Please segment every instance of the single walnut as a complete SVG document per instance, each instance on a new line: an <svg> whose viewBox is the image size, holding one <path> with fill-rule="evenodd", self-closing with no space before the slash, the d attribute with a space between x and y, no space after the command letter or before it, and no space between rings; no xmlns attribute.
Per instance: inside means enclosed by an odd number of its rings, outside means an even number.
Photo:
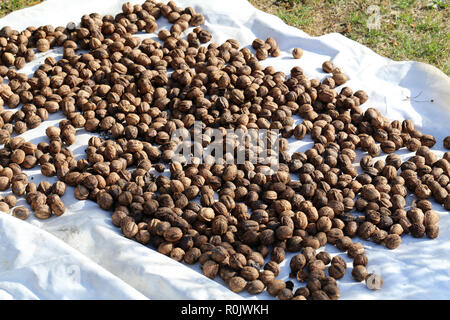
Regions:
<svg viewBox="0 0 450 320"><path fill-rule="evenodd" d="M50 44L48 40L44 38L42 38L38 40L36 44L36 47L38 51L43 52L48 51L50 48Z"/></svg>
<svg viewBox="0 0 450 320"><path fill-rule="evenodd" d="M424 235L426 230L424 224L414 223L409 227L409 231L413 237L418 238L422 238Z"/></svg>
<svg viewBox="0 0 450 320"><path fill-rule="evenodd" d="M307 131L307 129L305 125L303 124L298 124L294 129L293 133L295 138L298 140L303 140L306 135Z"/></svg>
<svg viewBox="0 0 450 320"><path fill-rule="evenodd" d="M263 60L267 59L268 55L269 54L267 49L263 48L259 48L256 50L256 54L255 54L258 60Z"/></svg>
<svg viewBox="0 0 450 320"><path fill-rule="evenodd" d="M58 139L60 137L61 133L61 129L57 127L51 126L49 126L46 130L46 134L49 138L53 140L54 139Z"/></svg>
<svg viewBox="0 0 450 320"><path fill-rule="evenodd" d="M4 191L8 189L10 185L10 179L8 177L4 176L0 176L0 191Z"/></svg>
<svg viewBox="0 0 450 320"><path fill-rule="evenodd" d="M45 205L40 205L36 208L32 209L34 210L34 215L39 219L46 219L50 218L52 214L51 210L49 206L44 204Z"/></svg>
<svg viewBox="0 0 450 320"><path fill-rule="evenodd" d="M24 151L20 149L17 149L13 151L9 159L15 163L20 164L24 162L26 155Z"/></svg>
<svg viewBox="0 0 450 320"><path fill-rule="evenodd" d="M304 255L300 253L292 257L290 263L290 267L292 272L295 272L301 270L306 264L306 259Z"/></svg>
<svg viewBox="0 0 450 320"><path fill-rule="evenodd" d="M366 269L365 266L361 265L357 265L353 267L352 274L353 278L357 281L360 282L366 279L366 278L368 274Z"/></svg>
<svg viewBox="0 0 450 320"><path fill-rule="evenodd" d="M52 186L52 193L56 194L60 196L63 196L65 193L66 187L65 183L61 181L56 181Z"/></svg>
<svg viewBox="0 0 450 320"><path fill-rule="evenodd" d="M199 220L205 222L209 222L213 220L215 216L214 210L211 208L202 208L198 214L198 216L197 216Z"/></svg>
<svg viewBox="0 0 450 320"><path fill-rule="evenodd" d="M376 228L376 227L373 223L366 221L365 220L358 228L358 236L359 236L363 239L369 239L371 235L375 232Z"/></svg>
<svg viewBox="0 0 450 320"><path fill-rule="evenodd" d="M238 293L243 291L247 285L247 281L243 278L238 276L234 276L236 277L232 277L228 282L228 285L231 291Z"/></svg>
<svg viewBox="0 0 450 320"><path fill-rule="evenodd" d="M396 150L396 146L394 142L389 140L386 140L381 143L381 148L384 153L391 154Z"/></svg>
<svg viewBox="0 0 450 320"><path fill-rule="evenodd" d="M277 228L275 232L277 239L282 240L286 240L292 237L293 231L293 229L289 226L281 226Z"/></svg>
<svg viewBox="0 0 450 320"><path fill-rule="evenodd" d="M325 264L323 265L328 265L331 261L331 257L329 253L324 251L321 252L320 252L316 255L316 259L320 260Z"/></svg>
<svg viewBox="0 0 450 320"><path fill-rule="evenodd" d="M401 243L401 238L399 235L395 234L389 234L385 239L385 244L388 249L394 249L398 247Z"/></svg>
<svg viewBox="0 0 450 320"><path fill-rule="evenodd" d="M345 74L341 73L333 73L333 79L335 82L337 86L339 86L347 82L347 76Z"/></svg>
<svg viewBox="0 0 450 320"><path fill-rule="evenodd" d="M81 185L77 185L75 189L74 194L75 198L79 200L85 200L87 199L89 195L89 191L85 186Z"/></svg>
<svg viewBox="0 0 450 320"><path fill-rule="evenodd" d="M443 142L444 148L449 149L450 149L450 136L446 136L448 137L444 138Z"/></svg>
<svg viewBox="0 0 450 320"><path fill-rule="evenodd" d="M280 290L277 295L277 298L281 300L289 300L293 297L293 293L291 289L285 288L284 288Z"/></svg>
<svg viewBox="0 0 450 320"><path fill-rule="evenodd" d="M436 142L436 138L435 140L434 136L427 134L425 134L420 137L420 139L421 145L426 146L430 148L434 146Z"/></svg>
<svg viewBox="0 0 450 320"><path fill-rule="evenodd" d="M411 138L405 142L405 145L409 151L413 151L414 152L418 150L421 145L421 141L415 138Z"/></svg>
<svg viewBox="0 0 450 320"><path fill-rule="evenodd" d="M435 225L437 224L439 220L439 216L436 211L432 210L429 210L425 212L424 216L423 223L426 227L428 226Z"/></svg>
<svg viewBox="0 0 450 320"><path fill-rule="evenodd" d="M195 247L190 249L185 253L184 260L186 263L191 265L196 263L201 255L201 250Z"/></svg>
<svg viewBox="0 0 450 320"><path fill-rule="evenodd" d="M138 232L139 231L138 227L133 218L126 216L121 221L121 229L125 237L129 238L133 238Z"/></svg>
<svg viewBox="0 0 450 320"><path fill-rule="evenodd" d="M364 254L359 254L355 256L353 262L353 266L360 265L367 266L368 263L368 259L366 255Z"/></svg>
<svg viewBox="0 0 450 320"><path fill-rule="evenodd" d="M325 270L325 264L323 261L316 259L318 260L313 260L308 262L307 267L307 268L310 273L315 271L316 270Z"/></svg>
<svg viewBox="0 0 450 320"><path fill-rule="evenodd" d="M248 281L252 281L258 279L259 275L259 273L258 269L250 266L245 266L240 272L240 276L241 276Z"/></svg>
<svg viewBox="0 0 450 320"><path fill-rule="evenodd" d="M439 226L435 225L428 225L426 228L426 235L431 239L436 239L439 233Z"/></svg>
<svg viewBox="0 0 450 320"><path fill-rule="evenodd" d="M51 192L51 186L50 182L46 181L42 181L38 186L38 191L46 195L49 195Z"/></svg>
<svg viewBox="0 0 450 320"><path fill-rule="evenodd" d="M330 276L336 279L340 279L344 276L346 272L346 268L341 264L332 264L332 265L328 267L328 272Z"/></svg>
<svg viewBox="0 0 450 320"><path fill-rule="evenodd" d="M159 253L160 253L167 256L168 255L170 254L173 249L173 244L169 242L165 242L162 240L163 241L159 244L157 249Z"/></svg>
<svg viewBox="0 0 450 320"><path fill-rule="evenodd" d="M262 270L261 272L260 270L259 278L266 286L275 279L275 277L274 273L270 270Z"/></svg>
<svg viewBox="0 0 450 320"><path fill-rule="evenodd" d="M13 66L15 62L15 58L13 54L9 52L4 52L1 57L1 59L5 66Z"/></svg>
<svg viewBox="0 0 450 320"><path fill-rule="evenodd" d="M24 195L26 191L26 186L23 182L19 181L14 181L12 184L11 188L13 193L18 196Z"/></svg>
<svg viewBox="0 0 450 320"><path fill-rule="evenodd" d="M182 238L183 234L182 230L180 228L176 227L170 227L170 228L164 231L163 236L166 241L171 242L176 242Z"/></svg>
<svg viewBox="0 0 450 320"><path fill-rule="evenodd" d="M352 239L348 236L345 236L341 238L336 242L336 246L339 250L343 251L347 251L347 250L353 243ZM351 232L353 235L356 234L357 226L357 224L353 221L351 222L354 222L354 233L352 232ZM345 227L344 228L344 233L348 233ZM350 223L346 225L346 227L350 225ZM353 226L352 227L353 229Z"/></svg>
<svg viewBox="0 0 450 320"><path fill-rule="evenodd" d="M328 285L324 285L322 289L327 295L331 300L338 300L340 296L340 291L337 285L335 284L326 284Z"/></svg>
<svg viewBox="0 0 450 320"><path fill-rule="evenodd" d="M253 280L248 283L247 290L249 293L254 295L259 294L264 291L265 287L263 281L259 280Z"/></svg>
<svg viewBox="0 0 450 320"><path fill-rule="evenodd" d="M225 247L219 246L218 246L214 248L213 249L211 253L211 258L215 261L219 263L221 263L225 261L225 260L229 258L229 254Z"/></svg>
<svg viewBox="0 0 450 320"><path fill-rule="evenodd" d="M265 41L263 39L257 38L252 42L252 47L256 50L265 46Z"/></svg>
<svg viewBox="0 0 450 320"><path fill-rule="evenodd" d="M214 279L217 275L219 271L219 264L212 260L208 260L203 264L202 268L203 274L207 277L211 279Z"/></svg>
<svg viewBox="0 0 450 320"><path fill-rule="evenodd" d="M96 196L96 200L99 206L104 210L108 210L112 208L114 204L114 200L112 196L107 192L103 191L99 191Z"/></svg>
<svg viewBox="0 0 450 320"><path fill-rule="evenodd" d="M360 243L353 243L348 249L347 251L347 255L351 258L353 258L360 254L364 254L365 252L364 246Z"/></svg>
<svg viewBox="0 0 450 320"><path fill-rule="evenodd" d="M296 59L300 59L303 55L303 50L300 48L294 48L292 52L293 57Z"/></svg>
<svg viewBox="0 0 450 320"><path fill-rule="evenodd" d="M285 258L285 250L281 247L274 247L272 251L270 256L272 261L279 263L281 263Z"/></svg>
<svg viewBox="0 0 450 320"><path fill-rule="evenodd" d="M41 165L41 173L45 176L50 177L55 175L56 173L56 169L54 165L51 163L47 162Z"/></svg>
<svg viewBox="0 0 450 320"><path fill-rule="evenodd" d="M50 206L51 210L52 208L53 213L59 216L63 214L66 210L66 208L60 197L56 194L52 194L47 198L47 202Z"/></svg>
<svg viewBox="0 0 450 320"><path fill-rule="evenodd" d="M17 198L13 195L8 195L2 200L6 203L7 203L10 208L14 207L15 206L17 202Z"/></svg>
<svg viewBox="0 0 450 320"><path fill-rule="evenodd" d="M274 280L267 285L267 290L270 295L276 297L281 290L286 288L286 283L282 280Z"/></svg>
<svg viewBox="0 0 450 320"><path fill-rule="evenodd" d="M240 270L247 264L247 260L245 256L243 254L239 253L235 253L230 255L229 264L230 262L230 267L234 269L235 270Z"/></svg>
<svg viewBox="0 0 450 320"><path fill-rule="evenodd" d="M330 61L326 61L322 64L322 68L324 72L328 73L332 73L335 67L334 66L332 62Z"/></svg>
<svg viewBox="0 0 450 320"><path fill-rule="evenodd" d="M183 260L185 253L186 252L182 249L178 247L176 247L169 253L170 258L174 259L174 260L179 262ZM139 234L139 233L135 236L137 237Z"/></svg>
<svg viewBox="0 0 450 320"><path fill-rule="evenodd" d="M19 206L15 208L14 207L12 214L13 216L22 220L26 220L29 216L29 212L28 208L27 208L23 206Z"/></svg>
<svg viewBox="0 0 450 320"><path fill-rule="evenodd" d="M146 245L150 242L151 238L150 232L147 230L139 230L135 237L138 242L144 245Z"/></svg>
<svg viewBox="0 0 450 320"><path fill-rule="evenodd" d="M344 237L344 234L342 230L337 228L331 228L326 234L327 238L327 242L331 244L336 244L338 240Z"/></svg>
<svg viewBox="0 0 450 320"><path fill-rule="evenodd" d="M334 256L331 261L331 264L334 265L344 265L342 266L346 267L346 263L344 259L340 256Z"/></svg>
<svg viewBox="0 0 450 320"><path fill-rule="evenodd" d="M430 197L432 193L428 186L424 184L419 183L416 187L414 191L414 192L419 199L426 199Z"/></svg>
<svg viewBox="0 0 450 320"><path fill-rule="evenodd" d="M2 201L0 201L0 211L8 213L10 209L9 205L6 203Z"/></svg>
<svg viewBox="0 0 450 320"><path fill-rule="evenodd" d="M387 231L378 229L371 235L371 238L375 243L380 244L385 240L388 235Z"/></svg>

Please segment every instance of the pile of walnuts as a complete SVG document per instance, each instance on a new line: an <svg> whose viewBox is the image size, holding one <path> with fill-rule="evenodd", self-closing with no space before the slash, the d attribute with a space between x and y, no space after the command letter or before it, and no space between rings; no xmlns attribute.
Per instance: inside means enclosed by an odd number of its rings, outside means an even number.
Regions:
<svg viewBox="0 0 450 320"><path fill-rule="evenodd" d="M0 191L12 190L12 194L0 200L0 210L8 212L14 206L13 215L21 219L29 217L28 208L16 206L16 196L24 196L38 219L46 219L66 212L62 199L67 185L73 186L76 199L96 201L101 208L112 212L112 223L121 229L124 236L155 248L161 253L188 264L200 263L205 277L222 278L232 291L258 294L264 291L281 299L338 299L340 295L336 280L344 276L348 266L341 257L315 251L329 243L334 245L353 259L352 275L356 281L365 281L369 285L382 280L367 272L368 259L363 245L355 241L357 236L393 249L399 246L403 235L437 237L439 216L432 210L431 197L450 211L450 151L439 160L431 148L437 143L433 136L420 133L410 120L389 122L377 109L360 107L369 99L364 91L343 86L347 80L344 71L327 61L321 67L329 76L322 80L308 78L300 67L294 67L289 75L261 65L259 61L282 53L274 38L254 39L251 51L232 38L221 44L211 42L212 35L201 26L206 19L190 7L180 8L172 1L166 4L148 0L141 5L125 4L116 16L93 14L83 16L79 25L30 27L20 32L4 26L0 32L0 144ZM175 130L184 128L192 135L195 121L202 121L203 148L210 144L206 132L212 128L222 130L225 140L226 129L279 129L279 169L268 173L268 165L249 161L231 164L222 158L211 164L196 159L189 163L174 160L174 150L180 141L171 137ZM45 131L49 141L35 145L24 140L19 134L37 127L52 113L62 112L66 118ZM62 59L48 57L30 77L18 71L34 58L35 50L42 52L62 46ZM76 141L76 133L82 129L102 135L92 136L86 149L86 158L77 161L69 147ZM44 177L58 176L59 182L34 184L22 170L39 166ZM287 252L298 253L290 260L291 277L301 286L295 290L294 281L276 280ZM289 139L303 139L309 133L314 147L304 152L289 153ZM405 162L394 152L404 147L416 153ZM157 22L162 17L172 24L170 29L158 30ZM157 33L159 40L141 39L138 32ZM409 190L418 199L408 208L405 198ZM357 150L364 153L359 173L355 164ZM296 47L291 54L301 59L303 51ZM385 161L375 159L381 152L389 154ZM300 124L295 124L294 115L304 119ZM450 148L450 137L446 137L444 147Z"/></svg>

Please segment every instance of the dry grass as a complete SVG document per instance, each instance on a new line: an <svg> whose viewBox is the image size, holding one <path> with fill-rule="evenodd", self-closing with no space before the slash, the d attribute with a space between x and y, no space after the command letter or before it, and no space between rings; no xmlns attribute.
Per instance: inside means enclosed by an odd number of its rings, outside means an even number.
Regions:
<svg viewBox="0 0 450 320"><path fill-rule="evenodd" d="M0 0L0 17L1 17L11 12L19 9L37 4L43 1L44 0Z"/></svg>

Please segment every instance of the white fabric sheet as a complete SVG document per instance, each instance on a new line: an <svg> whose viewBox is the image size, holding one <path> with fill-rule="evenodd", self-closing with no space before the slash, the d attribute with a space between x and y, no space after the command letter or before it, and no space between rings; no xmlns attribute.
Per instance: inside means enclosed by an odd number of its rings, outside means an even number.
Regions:
<svg viewBox="0 0 450 320"><path fill-rule="evenodd" d="M227 289L221 280L212 281L201 274L199 266L191 267L174 261L134 241L124 238L111 222L111 213L102 210L92 201L77 201L73 196L73 188L69 187L63 197L68 211L62 216L41 221L31 217L24 222L0 212L0 299L271 299L267 292L255 297L245 293L238 295ZM179 6L191 6L206 16L205 26L213 35L213 41L220 43L230 38L238 39L242 46L249 46L256 37L275 37L283 51L280 57L267 59L263 64L273 66L287 74L293 66L300 65L308 76L321 79L327 75L321 71L322 61L330 60L343 69L350 79L347 84L355 90L364 89L371 99L363 106L379 108L389 119L411 119L426 133L433 134L438 142L434 148L441 157L443 152L442 139L450 133L450 80L444 73L432 66L416 62L396 62L378 55L368 48L338 34L330 34L319 37L311 37L297 29L286 25L278 18L255 9L246 0L191 0L178 0ZM384 280L383 290L371 291L362 283L355 283L351 277L351 260L332 246L327 245L325 249L334 255L339 254L350 263L347 274L339 283L342 299L450 299L450 215L437 203L433 208L440 214L440 236L434 240L403 237L403 243L398 249L391 251L381 246L363 240L369 259L369 271L381 274ZM120 10L123 0L48 0L39 5L14 12L0 20L0 28L7 25L20 30L30 25L65 25L70 21L78 22L84 13L114 14ZM56 124L64 116L56 114L37 128L26 132L21 136L35 144L45 140L45 128ZM78 157L84 156L85 145L91 135L85 131L79 131L76 142L71 148ZM61 55L60 49L37 55L37 59L25 67L23 72L30 73L49 55ZM313 145L310 140L292 142L290 151L305 150ZM56 178L42 178L39 170L28 170L28 174L37 183L43 180L54 182ZM280 278L288 280L290 254L281 265L282 270ZM302 47L305 55L299 60L293 59L290 52L295 47ZM157 24L167 28L167 22L161 17ZM406 158L410 152L400 151ZM26 204L23 198L17 205Z"/></svg>

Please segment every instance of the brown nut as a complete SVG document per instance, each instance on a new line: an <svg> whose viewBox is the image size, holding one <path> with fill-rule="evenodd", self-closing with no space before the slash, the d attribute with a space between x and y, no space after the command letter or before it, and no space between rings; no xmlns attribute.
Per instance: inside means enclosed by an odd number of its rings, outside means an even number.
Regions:
<svg viewBox="0 0 450 320"><path fill-rule="evenodd" d="M300 59L303 55L303 50L300 48L294 48L292 52L293 57L296 59Z"/></svg>
<svg viewBox="0 0 450 320"><path fill-rule="evenodd" d="M27 208L23 206L19 206L15 208L14 208L12 213L12 217L13 216L22 220L26 220L29 216L29 212L28 208Z"/></svg>

